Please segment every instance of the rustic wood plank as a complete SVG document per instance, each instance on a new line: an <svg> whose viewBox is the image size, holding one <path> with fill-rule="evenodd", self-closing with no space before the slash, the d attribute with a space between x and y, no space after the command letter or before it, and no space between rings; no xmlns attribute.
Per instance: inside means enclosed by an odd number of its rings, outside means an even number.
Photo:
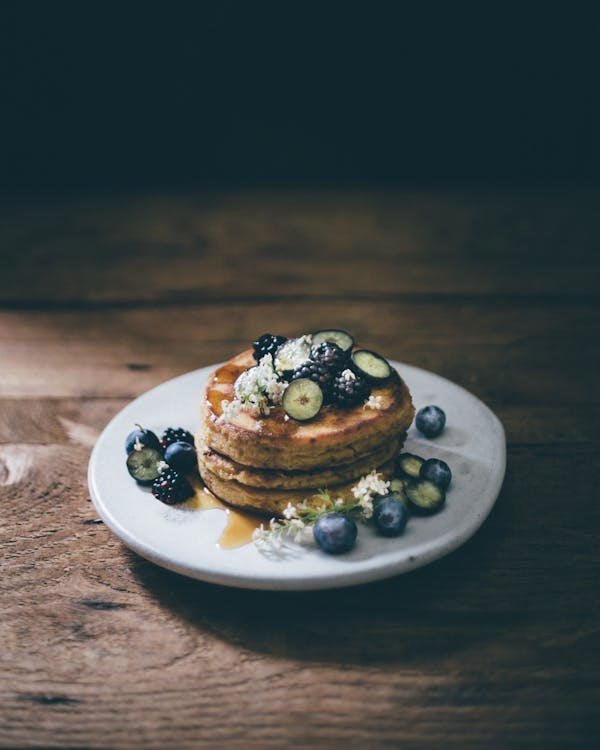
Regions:
<svg viewBox="0 0 600 750"><path fill-rule="evenodd" d="M540 193L489 191L357 193L291 191L138 196L77 197L71 200L13 202L0 206L0 246L3 257L3 272L0 276L0 302L6 304L75 303L139 300L154 304L173 300L197 302L230 298L255 299L261 295L319 297L335 295L441 293L486 295L509 294L531 297L539 294L596 295L600 260L595 250L600 239L599 192L591 188Z"/></svg>
<svg viewBox="0 0 600 750"><path fill-rule="evenodd" d="M50 312L0 312L0 342L6 363L0 372L0 397L129 397L138 394L170 377L229 358L267 329L290 335L327 326L348 327L363 345L385 352L389 357L437 372L463 385L494 405L509 403L582 403L595 391L599 352L594 343L600 319L600 309L577 303L568 305L502 303L453 305L449 302L419 304L376 300L359 303L352 299L322 303L301 302L212 305L208 307L187 305L155 310L145 308ZM97 378L100 367L105 377Z"/></svg>

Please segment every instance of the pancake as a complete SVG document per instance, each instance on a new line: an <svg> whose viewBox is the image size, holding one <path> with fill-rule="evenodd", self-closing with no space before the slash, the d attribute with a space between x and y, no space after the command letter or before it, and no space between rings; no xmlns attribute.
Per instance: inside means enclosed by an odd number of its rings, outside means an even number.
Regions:
<svg viewBox="0 0 600 750"><path fill-rule="evenodd" d="M381 409L370 409L360 405L350 409L341 409L330 405L324 406L314 419L302 424L288 417L281 406L273 407L267 417L257 418L244 409L229 421L223 419L222 400L234 400L234 383L242 372L256 364L250 349L230 360L209 376L201 408L200 443L238 464L256 469L266 469L278 471L306 471L347 465L365 459L387 443L397 443L400 435L405 433L414 416L414 407L407 387L396 371L381 385L373 388L372 395L381 397Z"/></svg>
<svg viewBox="0 0 600 750"><path fill-rule="evenodd" d="M281 406L271 406L267 415L259 416L244 408L224 413L223 403L235 400L234 384L241 374L256 365L252 350L246 350L216 369L208 378L201 406L201 421L196 441L199 471L206 487L224 502L231 505L272 515L281 515L289 503L296 505L305 502L318 508L324 501L315 495L321 490L327 490L333 499L353 500L352 488L364 476L376 469L386 480L392 477L395 457L399 453L414 415L414 409L408 388L395 370L385 381L372 387L371 395L376 397L378 408L369 408L363 403L351 408L325 404L310 421L300 422L289 417Z"/></svg>
<svg viewBox="0 0 600 750"><path fill-rule="evenodd" d="M212 493L225 502L238 507L271 515L281 515L289 502L294 506L306 501L308 506L317 507L323 505L323 500L315 496L320 489L326 489L318 487L302 489L281 489L252 487L233 481L222 478L208 469L201 466L200 470L202 478L206 486ZM347 501L353 500L352 488L356 483L355 479L351 481L326 487L333 501L339 497ZM376 468L386 480L393 476L394 461L390 461Z"/></svg>
<svg viewBox="0 0 600 750"><path fill-rule="evenodd" d="M387 462L395 457L405 438L404 434L386 441L370 453L349 464L342 464L306 471L295 470L290 471L254 468L237 463L228 457L214 451L202 442L200 438L196 439L199 466L201 473L209 471L223 480L263 489L281 489L324 488L358 479L371 471L375 467Z"/></svg>

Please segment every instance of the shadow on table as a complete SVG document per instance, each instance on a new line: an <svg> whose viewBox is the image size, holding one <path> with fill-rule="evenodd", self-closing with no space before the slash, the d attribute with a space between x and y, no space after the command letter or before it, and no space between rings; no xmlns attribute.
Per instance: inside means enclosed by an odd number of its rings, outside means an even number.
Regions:
<svg viewBox="0 0 600 750"><path fill-rule="evenodd" d="M237 589L205 583L178 575L156 566L130 552L132 571L147 591L189 625L243 649L279 657L337 663L422 663L476 648L478 643L495 637L498 632L514 625L515 613L512 607L509 611L489 585L494 566L490 562L497 532L489 518L476 537L448 557L419 570L383 581L349 588L308 592L278 592Z"/></svg>

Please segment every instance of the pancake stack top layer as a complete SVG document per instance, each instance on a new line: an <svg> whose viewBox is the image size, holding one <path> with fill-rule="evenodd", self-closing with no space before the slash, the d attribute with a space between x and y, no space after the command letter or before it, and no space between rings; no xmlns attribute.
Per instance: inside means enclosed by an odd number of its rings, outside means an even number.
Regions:
<svg viewBox="0 0 600 750"><path fill-rule="evenodd" d="M306 422L298 422L287 415L282 406L272 406L265 417L244 409L230 415L224 407L235 399L234 383L242 373L256 364L251 350L247 350L224 364L209 377L201 404L201 423L197 442L200 473L207 487L223 500L233 505L252 508L271 514L280 514L289 502L311 501L311 496L325 487L338 496L347 498L357 480L375 468L388 478L393 471L393 459L401 447L414 414L410 392L395 370L381 385L373 386L372 395L376 397L379 408L368 408L363 404L344 409L331 405L323 406L314 418Z"/></svg>

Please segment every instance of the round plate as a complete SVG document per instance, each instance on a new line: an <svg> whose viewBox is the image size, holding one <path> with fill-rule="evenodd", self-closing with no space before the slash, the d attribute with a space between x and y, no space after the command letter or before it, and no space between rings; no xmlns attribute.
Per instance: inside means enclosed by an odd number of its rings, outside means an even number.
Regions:
<svg viewBox="0 0 600 750"><path fill-rule="evenodd" d="M228 520L222 509L199 510L162 504L131 478L126 470L124 440L137 422L159 434L168 426L183 427L194 433L198 426L199 403L207 377L218 365L191 372L161 384L133 401L112 419L99 438L90 458L88 478L92 500L102 520L127 546L145 558L172 571L209 582L247 588L278 590L309 590L361 584L413 570L451 552L473 535L490 513L504 478L506 449L504 430L498 418L478 399L459 386L435 374L401 363L391 362L410 388L416 409L433 402L445 410L448 424L440 437L427 441L411 426L404 450L426 457L438 457L448 462L454 475L444 508L435 516L410 518L402 537L380 538L370 525L360 524L357 544L350 553L335 557L321 552L313 543L287 546L280 554L266 554L250 543L235 549L223 549L216 544Z"/></svg>

